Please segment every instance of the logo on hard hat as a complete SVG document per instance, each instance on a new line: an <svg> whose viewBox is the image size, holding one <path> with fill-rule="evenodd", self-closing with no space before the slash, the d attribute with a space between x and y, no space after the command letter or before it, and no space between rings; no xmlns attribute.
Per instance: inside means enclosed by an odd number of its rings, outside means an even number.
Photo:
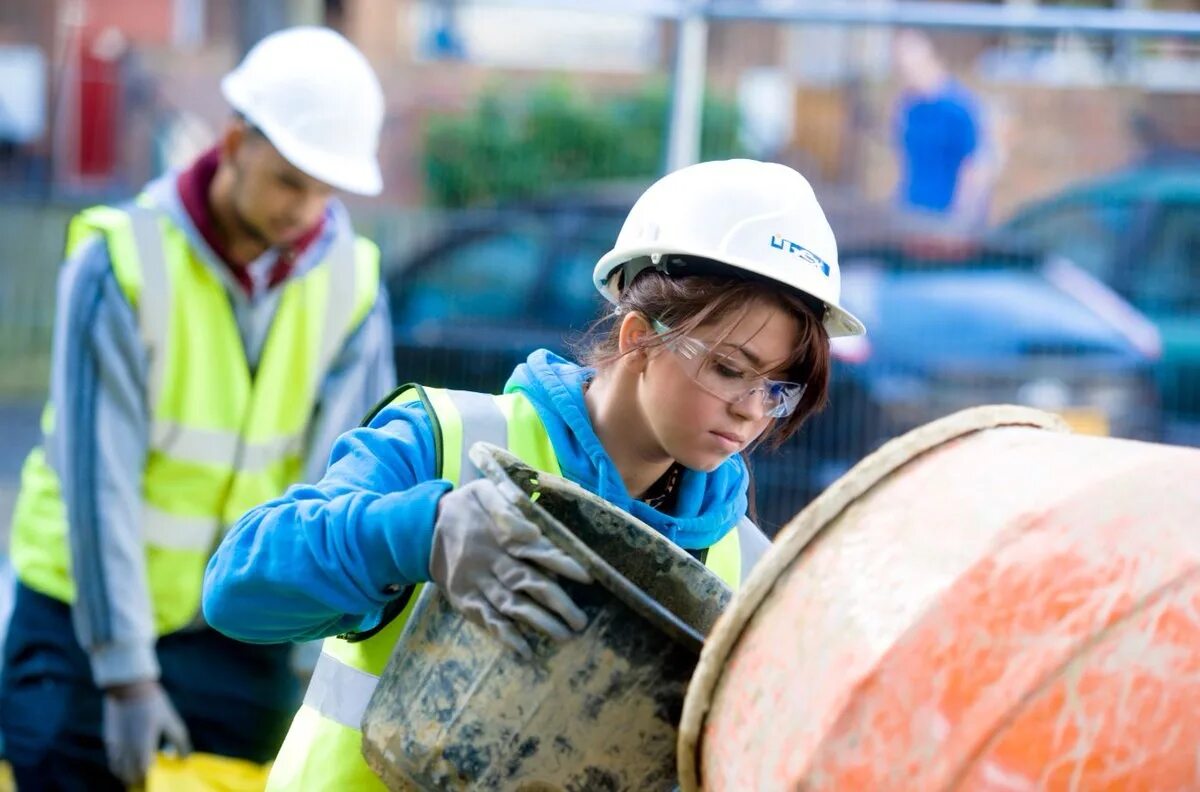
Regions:
<svg viewBox="0 0 1200 792"><path fill-rule="evenodd" d="M825 276L829 276L831 271L829 264L816 254L803 246L784 238L772 235L770 243L773 248L787 252L817 267Z"/></svg>

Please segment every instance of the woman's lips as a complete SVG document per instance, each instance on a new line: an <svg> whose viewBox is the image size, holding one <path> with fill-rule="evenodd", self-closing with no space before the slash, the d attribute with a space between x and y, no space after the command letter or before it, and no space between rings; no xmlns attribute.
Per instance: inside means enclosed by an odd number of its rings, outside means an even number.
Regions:
<svg viewBox="0 0 1200 792"><path fill-rule="evenodd" d="M723 444L735 450L740 450L744 443L743 439L737 435L731 433L716 431L712 431L711 434L718 438Z"/></svg>

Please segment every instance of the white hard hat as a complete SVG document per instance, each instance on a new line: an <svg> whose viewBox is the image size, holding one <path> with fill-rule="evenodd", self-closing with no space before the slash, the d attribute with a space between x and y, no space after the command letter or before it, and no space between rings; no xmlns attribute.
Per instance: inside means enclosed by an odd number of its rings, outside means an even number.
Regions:
<svg viewBox="0 0 1200 792"><path fill-rule="evenodd" d="M222 93L235 110L261 131L285 159L303 172L331 186L353 193L375 195L383 189L377 153L384 112L384 99L377 77L364 56L348 41L330 28L295 27L266 36L249 51L241 63L221 80Z"/></svg>
<svg viewBox="0 0 1200 792"><path fill-rule="evenodd" d="M698 163L668 174L649 187L629 212L613 249L599 260L593 275L595 285L610 302L618 302L620 284L630 282L640 270L652 267L668 273L697 271L697 265L739 271L777 282L817 299L825 305L823 323L830 337L864 335L864 324L840 305L840 275L835 237L809 183L802 175L785 165L742 159Z"/></svg>

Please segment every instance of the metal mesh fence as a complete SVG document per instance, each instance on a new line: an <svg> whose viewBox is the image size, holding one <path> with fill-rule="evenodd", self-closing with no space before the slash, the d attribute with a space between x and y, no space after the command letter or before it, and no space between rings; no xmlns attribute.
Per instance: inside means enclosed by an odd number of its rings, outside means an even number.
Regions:
<svg viewBox="0 0 1200 792"><path fill-rule="evenodd" d="M0 393L9 398L35 398L44 394L48 377L48 356L54 317L54 298L58 253L61 249L70 208L60 206L0 202L0 237L4 251L0 266Z"/></svg>
<svg viewBox="0 0 1200 792"><path fill-rule="evenodd" d="M765 524L777 526L861 457L895 434L968 405L1021 402L1057 411L1083 431L1192 444L1200 442L1200 168L1188 153L1200 142L1200 59L1191 38L952 29L919 36L890 27L723 20L709 24L701 158L747 155L787 162L811 177L840 241L845 300L871 329L866 340L837 344L831 405L778 453L755 456L759 505ZM361 230L381 243L393 308L397 365L401 381L495 390L530 349L545 345L566 353L602 307L590 284L590 268L611 243L631 202L664 166L669 130L673 27L655 20L632 26L620 13L599 18L595 42L554 25L550 10L496 33L494 8L476 19L464 4L448 40L443 3L399 3L376 28L399 18L408 37L374 54L394 102L383 152L392 191L384 201L351 205ZM0 395L36 400L44 393L58 252L70 204L11 199L0 208ZM163 57L144 62L166 91L179 80Z"/></svg>

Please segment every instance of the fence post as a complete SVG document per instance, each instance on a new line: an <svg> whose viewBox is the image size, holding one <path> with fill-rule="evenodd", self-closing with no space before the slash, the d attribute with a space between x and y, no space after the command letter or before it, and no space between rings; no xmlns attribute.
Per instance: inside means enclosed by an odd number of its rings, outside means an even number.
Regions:
<svg viewBox="0 0 1200 792"><path fill-rule="evenodd" d="M671 106L668 128L668 141L665 171L670 172L699 161L706 68L708 23L705 14L705 3L697 2L686 9L676 23L677 37L672 81Z"/></svg>

